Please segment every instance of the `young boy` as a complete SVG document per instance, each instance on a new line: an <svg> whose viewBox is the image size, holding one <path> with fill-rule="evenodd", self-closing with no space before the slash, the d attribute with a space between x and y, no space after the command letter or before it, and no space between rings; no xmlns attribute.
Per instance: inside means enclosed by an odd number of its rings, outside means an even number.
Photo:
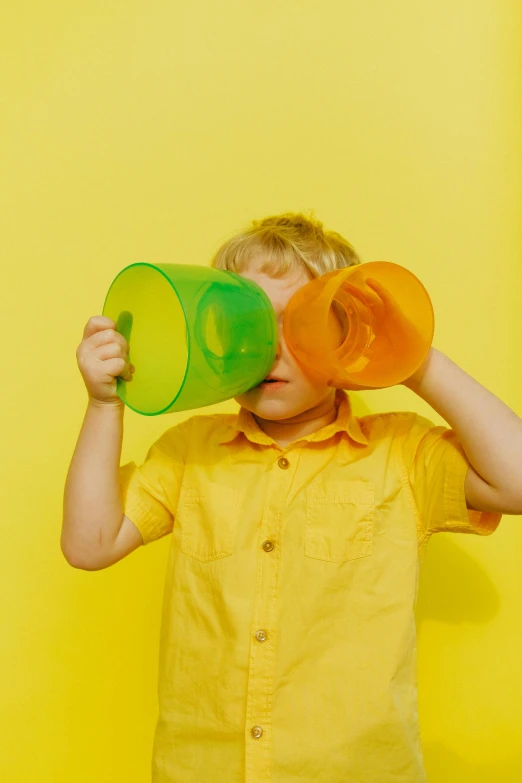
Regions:
<svg viewBox="0 0 522 783"><path fill-rule="evenodd" d="M420 783L425 780L417 713L415 602L422 554L433 532L450 531L488 535L498 527L502 513L522 513L522 490L516 479L522 453L522 421L499 400L433 347L422 367L405 384L429 402L454 428L440 427L411 411L354 417L347 392L330 388L307 375L286 347L282 327L285 306L292 294L312 277L359 261L349 242L311 218L291 213L265 219L223 245L213 260L214 267L234 271L258 283L270 297L280 323L280 342L270 379L237 398L239 414L194 415L167 430L150 449L143 464L119 467L124 408L116 393L116 375L131 380L127 344L110 319L95 316L88 323L76 356L89 393L88 409L70 469L65 492L62 550L72 566L93 570L107 567L140 546L171 533L161 632L158 719L153 750L152 783Z"/></svg>

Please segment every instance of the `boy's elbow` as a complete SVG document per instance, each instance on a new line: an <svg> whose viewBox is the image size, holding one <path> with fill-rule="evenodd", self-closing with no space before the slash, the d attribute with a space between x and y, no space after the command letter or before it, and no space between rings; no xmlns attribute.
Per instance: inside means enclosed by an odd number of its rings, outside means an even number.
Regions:
<svg viewBox="0 0 522 783"><path fill-rule="evenodd" d="M96 571L104 569L107 565L96 562L89 561L84 558L79 557L77 553L69 552L64 546L62 541L61 544L61 551L67 563L72 567L79 570L92 571Z"/></svg>

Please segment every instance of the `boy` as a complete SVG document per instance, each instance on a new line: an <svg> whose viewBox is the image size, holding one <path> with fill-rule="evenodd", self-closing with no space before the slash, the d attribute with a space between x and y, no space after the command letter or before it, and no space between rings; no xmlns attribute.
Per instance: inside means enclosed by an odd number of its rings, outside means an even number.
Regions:
<svg viewBox="0 0 522 783"><path fill-rule="evenodd" d="M420 783L425 780L417 715L415 604L421 558L431 534L441 530L491 535L504 513L522 514L522 492L518 478L522 455L522 421L510 409L433 347L421 368L403 383L424 397L454 428L439 427L413 412L395 412L355 418L346 391L331 389L305 373L286 348L282 327L285 306L292 294L312 277L359 261L349 242L311 218L291 213L254 222L251 229L226 243L213 258L213 266L242 274L262 286L272 301L280 326L279 350L268 380L237 398L239 414L194 415L166 431L150 449L143 465L120 465L123 405L116 394L116 375L131 380L127 344L108 318L90 318L76 356L89 394L88 409L69 472L65 491L62 551L72 566L93 570L107 567L138 547L171 533L161 632L158 717L152 763L152 783L348 783Z"/></svg>

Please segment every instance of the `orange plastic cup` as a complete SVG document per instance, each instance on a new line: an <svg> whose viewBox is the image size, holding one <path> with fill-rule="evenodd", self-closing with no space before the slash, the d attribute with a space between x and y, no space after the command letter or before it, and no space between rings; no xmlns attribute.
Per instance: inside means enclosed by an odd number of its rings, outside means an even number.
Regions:
<svg viewBox="0 0 522 783"><path fill-rule="evenodd" d="M287 304L284 315L283 326L286 343L295 357L311 375L321 378L330 386L344 388L354 384L374 388L381 388L399 384L413 374L420 366L430 350L434 333L434 312L430 297L420 280L406 268L392 262L374 261L337 270L315 278L296 292Z"/></svg>

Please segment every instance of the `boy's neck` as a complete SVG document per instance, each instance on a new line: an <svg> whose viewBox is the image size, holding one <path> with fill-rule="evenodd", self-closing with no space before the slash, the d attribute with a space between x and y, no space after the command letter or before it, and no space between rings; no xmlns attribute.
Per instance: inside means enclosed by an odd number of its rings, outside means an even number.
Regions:
<svg viewBox="0 0 522 783"><path fill-rule="evenodd" d="M335 388L332 392L316 406L292 418L278 421L263 419L253 414L256 421L261 430L274 440L277 444L283 448L302 437L318 431L334 421L337 416L337 407L335 403Z"/></svg>

